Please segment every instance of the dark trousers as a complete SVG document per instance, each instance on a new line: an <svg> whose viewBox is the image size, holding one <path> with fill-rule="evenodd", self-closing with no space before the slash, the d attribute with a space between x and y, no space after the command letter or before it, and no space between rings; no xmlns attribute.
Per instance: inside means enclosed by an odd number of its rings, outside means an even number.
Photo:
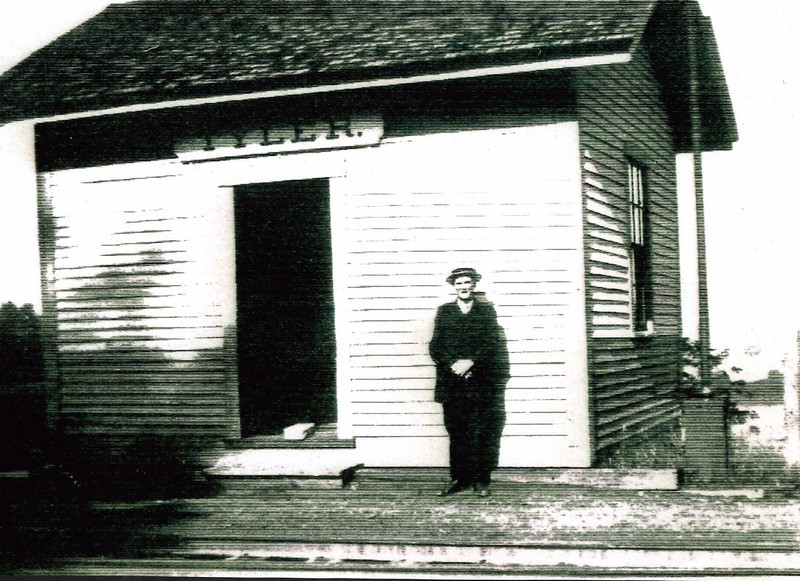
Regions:
<svg viewBox="0 0 800 581"><path fill-rule="evenodd" d="M444 423L450 438L450 478L469 483L489 485L492 470L497 467L499 454L500 440L504 424L504 415L495 402L483 399L476 401L469 398L452 398L443 403Z"/></svg>

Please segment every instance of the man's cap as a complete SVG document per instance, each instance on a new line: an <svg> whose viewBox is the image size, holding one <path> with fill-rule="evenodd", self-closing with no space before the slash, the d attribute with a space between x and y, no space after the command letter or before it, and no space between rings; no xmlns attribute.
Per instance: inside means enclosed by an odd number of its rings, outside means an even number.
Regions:
<svg viewBox="0 0 800 581"><path fill-rule="evenodd" d="M466 267L462 268L457 268L452 271L446 280L450 285L454 284L456 278L467 276L469 276L473 281L477 282L481 279L481 275L473 268Z"/></svg>

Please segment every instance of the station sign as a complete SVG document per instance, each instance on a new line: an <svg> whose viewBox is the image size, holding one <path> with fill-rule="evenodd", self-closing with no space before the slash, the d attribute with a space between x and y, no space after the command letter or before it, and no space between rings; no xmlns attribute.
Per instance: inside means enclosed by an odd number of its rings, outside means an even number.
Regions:
<svg viewBox="0 0 800 581"><path fill-rule="evenodd" d="M382 117L378 115L363 115L359 116L310 120L297 120L271 125L264 124L260 127L234 128L210 132L203 136L177 139L174 144L175 155L184 163L194 163L234 158L288 154L314 151L373 146L381 142L384 132Z"/></svg>

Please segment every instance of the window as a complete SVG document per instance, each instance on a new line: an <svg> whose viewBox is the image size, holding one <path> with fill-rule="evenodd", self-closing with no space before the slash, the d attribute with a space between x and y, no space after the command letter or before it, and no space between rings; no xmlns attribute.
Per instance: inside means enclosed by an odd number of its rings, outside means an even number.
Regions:
<svg viewBox="0 0 800 581"><path fill-rule="evenodd" d="M650 244L648 228L647 198L646 185L646 170L642 165L630 159L628 164L630 221L631 229L630 235L631 241L631 282L632 322L633 330L637 332L652 331L652 301L650 289L651 280L650 271Z"/></svg>

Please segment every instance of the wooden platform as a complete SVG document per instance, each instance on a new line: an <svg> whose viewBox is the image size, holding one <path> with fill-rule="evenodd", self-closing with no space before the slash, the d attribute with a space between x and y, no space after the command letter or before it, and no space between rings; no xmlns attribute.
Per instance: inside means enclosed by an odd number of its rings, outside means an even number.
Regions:
<svg viewBox="0 0 800 581"><path fill-rule="evenodd" d="M493 482L508 485L533 486L550 485L637 490L678 490L678 475L675 469L623 469L575 468L500 468L492 473ZM404 480L445 481L448 477L448 470L443 468L367 468L356 470L354 482L375 481L400 481Z"/></svg>
<svg viewBox="0 0 800 581"><path fill-rule="evenodd" d="M246 438L226 441L226 445L231 449L305 449L309 448L328 449L355 449L355 439L338 439L336 424L324 424L313 428L304 440L286 440L281 434L272 435L254 436Z"/></svg>
<svg viewBox="0 0 800 581"><path fill-rule="evenodd" d="M18 574L95 574L236 575L240 570L263 576L266 571L313 571L334 576L339 572L379 572L392 576L405 571L416 579L423 573L446 573L595 574L731 574L800 573L800 546L797 535L798 499L705 497L678 491L650 491L524 483L503 480L514 475L499 473L490 498L481 498L470 492L439 498L441 471L375 471L364 469L355 487L304 487L314 479L262 478L219 478L204 496L132 502L98 501L78 505L43 494L28 499L29 486L18 486L18 495L7 502L0 525L6 558L18 564L3 571Z"/></svg>
<svg viewBox="0 0 800 581"><path fill-rule="evenodd" d="M332 479L336 482L319 483L326 487L336 486L337 482L347 484L369 481L434 480L441 483L448 479L448 469L416 467L406 468L364 467L354 439L338 439L336 424L326 424L314 427L304 440L285 440L282 435L258 436L227 442L226 449L206 473L213 477L243 477ZM558 485L643 490L675 490L678 486L677 470L566 468L501 468L495 471L493 478L497 482L519 485Z"/></svg>
<svg viewBox="0 0 800 581"><path fill-rule="evenodd" d="M296 487L315 487L332 488L348 486L357 487L365 483L381 482L386 483L420 482L436 486L448 481L448 470L443 468L366 468L354 463L356 457L351 454L346 455L323 453L313 450L277 450L271 451L253 450L226 457L212 469L205 471L210 477L241 478L266 478L291 480ZM530 469L508 468L496 470L493 474L493 483L514 488L532 488L544 486L598 488L625 490L678 490L678 476L676 470L616 469Z"/></svg>

